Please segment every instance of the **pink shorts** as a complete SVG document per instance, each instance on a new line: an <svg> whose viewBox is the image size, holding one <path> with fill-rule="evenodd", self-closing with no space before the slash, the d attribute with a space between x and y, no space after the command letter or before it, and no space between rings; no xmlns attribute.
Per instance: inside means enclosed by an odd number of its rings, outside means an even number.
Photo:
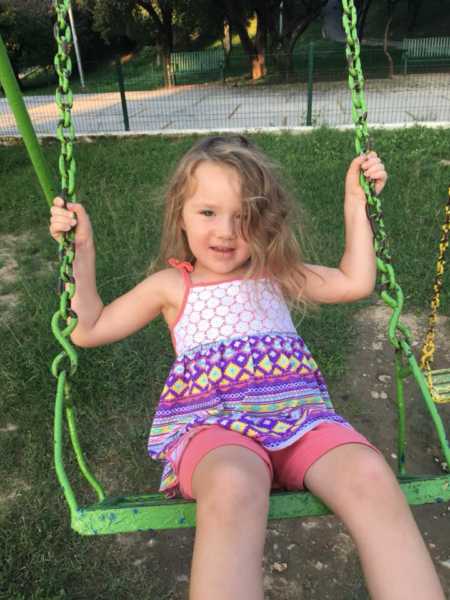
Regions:
<svg viewBox="0 0 450 600"><path fill-rule="evenodd" d="M248 448L260 456L267 466L273 483L273 488L283 488L289 490L300 490L304 488L304 479L306 472L313 463L330 450L344 444L354 443L366 445L379 452L365 437L353 429L335 423L322 423L307 433L299 440L283 450L275 451L268 451L258 443L242 434L214 425L204 428L192 437L186 447L179 462L178 475L181 495L187 499L193 499L191 485L193 472L198 464L207 453L219 447L227 445L236 445Z"/></svg>

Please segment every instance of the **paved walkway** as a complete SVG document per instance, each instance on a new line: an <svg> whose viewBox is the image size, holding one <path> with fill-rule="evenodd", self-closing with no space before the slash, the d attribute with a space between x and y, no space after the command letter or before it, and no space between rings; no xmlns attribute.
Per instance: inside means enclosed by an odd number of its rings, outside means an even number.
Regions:
<svg viewBox="0 0 450 600"><path fill-rule="evenodd" d="M137 92L128 92L126 96L130 131L166 132L171 130L279 127L292 127L306 125L307 107L307 89L305 84L236 87L213 84ZM370 122L381 124L443 121L450 122L450 78L447 73L399 76L391 80L383 79L366 81L366 97ZM119 93L79 94L74 97L73 118L76 132L84 134L123 132L125 128ZM350 95L345 82L321 82L314 85L312 108L312 124L334 126L352 124ZM25 99L34 126L38 134L53 134L56 126L57 112L53 96L33 96ZM0 99L0 136L14 135L18 133L13 116L5 99Z"/></svg>

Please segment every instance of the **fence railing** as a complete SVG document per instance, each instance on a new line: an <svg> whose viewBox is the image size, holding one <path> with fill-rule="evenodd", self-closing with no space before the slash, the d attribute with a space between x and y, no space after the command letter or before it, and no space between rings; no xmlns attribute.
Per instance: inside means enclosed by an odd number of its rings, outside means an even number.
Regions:
<svg viewBox="0 0 450 600"><path fill-rule="evenodd" d="M114 63L99 70L88 69L86 88L82 89L75 76L73 83L74 94L73 119L77 134L108 133L124 131L153 132L194 129L203 130L235 128L290 127L323 125L332 126L352 124L345 58L342 52L317 50L311 45L293 55L267 55L265 61L266 75L257 81L250 79L250 62L246 55L232 53L221 69L203 69L197 65L190 72L187 61L176 79L178 84L165 88L162 68L154 64L143 65L138 69L132 64ZM366 81L366 96L370 122L383 124L394 123L450 121L450 59L435 60L430 64L425 63L409 68L407 75L402 72L401 50L391 49L392 66L381 48L362 48L362 58ZM38 134L54 134L58 117L51 87L27 92L25 99L32 120ZM4 98L0 98L0 136L17 135L13 117ZM395 76L390 76L393 67Z"/></svg>

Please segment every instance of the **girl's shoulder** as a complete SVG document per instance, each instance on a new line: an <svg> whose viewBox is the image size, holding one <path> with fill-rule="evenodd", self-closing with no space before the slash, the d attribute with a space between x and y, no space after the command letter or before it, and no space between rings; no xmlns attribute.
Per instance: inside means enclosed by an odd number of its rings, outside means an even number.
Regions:
<svg viewBox="0 0 450 600"><path fill-rule="evenodd" d="M183 279L183 274L177 269L169 267L162 269L151 274L143 281L150 293L157 293L161 300L161 311L167 323L169 324L174 321L176 315L182 305L185 292L185 283Z"/></svg>
<svg viewBox="0 0 450 600"><path fill-rule="evenodd" d="M181 272L173 268L169 267L154 272L147 276L146 281L150 287L157 286L163 296L170 300L174 294L178 295L179 292L183 293L184 285L183 276Z"/></svg>

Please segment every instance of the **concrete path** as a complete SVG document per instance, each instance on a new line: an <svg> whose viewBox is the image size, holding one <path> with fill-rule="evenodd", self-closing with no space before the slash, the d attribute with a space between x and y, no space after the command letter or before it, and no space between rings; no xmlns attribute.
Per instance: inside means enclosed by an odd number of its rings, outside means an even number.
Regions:
<svg viewBox="0 0 450 600"><path fill-rule="evenodd" d="M233 128L292 127L306 125L307 107L307 88L305 84L237 87L209 84L139 92L128 92L126 96L131 132L167 132L173 130L198 129L213 130ZM366 97L370 123L450 122L450 78L447 73L397 76L392 80L383 79L366 81ZM109 133L123 132L125 128L119 93L76 94L72 113L76 132L80 134ZM321 82L314 85L312 108L312 124L334 126L351 124L351 104L350 95L345 82ZM32 120L38 134L54 134L57 122L57 111L53 96L33 96L25 99ZM17 135L14 118L5 99L0 99L0 136Z"/></svg>

